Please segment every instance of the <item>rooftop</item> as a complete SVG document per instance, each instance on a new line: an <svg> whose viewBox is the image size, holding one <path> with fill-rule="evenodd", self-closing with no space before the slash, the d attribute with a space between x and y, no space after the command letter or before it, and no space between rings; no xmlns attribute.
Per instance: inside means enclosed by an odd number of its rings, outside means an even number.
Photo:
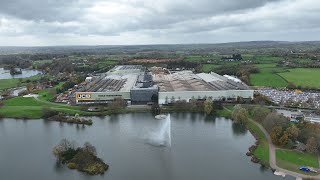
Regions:
<svg viewBox="0 0 320 180"><path fill-rule="evenodd" d="M222 76L215 73L203 73L195 74L191 71L180 71L172 73L167 74L161 73L154 73L153 76L154 82L160 87L160 91L164 92L173 91L201 91L234 90L242 90L249 89L249 87L236 78L231 76Z"/></svg>

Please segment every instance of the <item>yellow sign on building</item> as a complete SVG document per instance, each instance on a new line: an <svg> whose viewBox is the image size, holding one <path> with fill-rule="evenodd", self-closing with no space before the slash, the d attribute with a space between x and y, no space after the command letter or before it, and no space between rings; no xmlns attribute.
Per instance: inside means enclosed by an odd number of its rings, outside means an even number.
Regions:
<svg viewBox="0 0 320 180"><path fill-rule="evenodd" d="M92 93L84 92L77 92L76 95L76 100L92 100Z"/></svg>

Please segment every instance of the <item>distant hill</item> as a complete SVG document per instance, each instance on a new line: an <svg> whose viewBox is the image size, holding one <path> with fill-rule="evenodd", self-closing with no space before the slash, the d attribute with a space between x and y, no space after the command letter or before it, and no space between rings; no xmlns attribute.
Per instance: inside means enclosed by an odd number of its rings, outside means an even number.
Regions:
<svg viewBox="0 0 320 180"><path fill-rule="evenodd" d="M249 49L258 48L256 49L265 48L278 48L283 51L294 50L315 50L320 49L320 41L291 42L285 41L250 41L246 42L232 42L228 43L208 44L170 44L148 45L108 45L86 46L55 46L33 47L12 47L0 46L0 54L39 54L37 53L46 54L71 54L75 53L94 54L102 54L125 53L132 53L146 51L187 51L191 50L206 51L211 51L225 49Z"/></svg>

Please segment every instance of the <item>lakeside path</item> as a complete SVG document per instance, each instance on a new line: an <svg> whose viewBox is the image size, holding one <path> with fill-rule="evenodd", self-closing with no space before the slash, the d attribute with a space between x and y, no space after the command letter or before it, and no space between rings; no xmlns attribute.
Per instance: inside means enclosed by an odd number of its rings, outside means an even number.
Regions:
<svg viewBox="0 0 320 180"><path fill-rule="evenodd" d="M253 123L259 127L266 137L269 145L269 158L270 166L271 168L286 174L294 177L297 179L302 179L300 178L307 179L316 179L320 180L320 174L315 176L307 175L291 171L278 167L276 163L276 148L272 142L270 137L267 131L263 128L261 124L258 123L251 119L248 120ZM230 112L232 111L224 107L224 109L228 110Z"/></svg>
<svg viewBox="0 0 320 180"><path fill-rule="evenodd" d="M291 171L278 167L276 163L276 148L272 142L270 137L266 130L258 123L250 119L248 120L250 121L259 127L265 135L268 141L269 147L269 158L270 166L271 168L284 173L287 175L288 175L292 176L296 178L313 179L318 179L320 180L320 175L315 176L307 175Z"/></svg>
<svg viewBox="0 0 320 180"><path fill-rule="evenodd" d="M50 104L54 106L70 106L66 104L65 104L52 102L44 100L39 99L39 97L38 96L34 96L34 99L39 102L46 104Z"/></svg>

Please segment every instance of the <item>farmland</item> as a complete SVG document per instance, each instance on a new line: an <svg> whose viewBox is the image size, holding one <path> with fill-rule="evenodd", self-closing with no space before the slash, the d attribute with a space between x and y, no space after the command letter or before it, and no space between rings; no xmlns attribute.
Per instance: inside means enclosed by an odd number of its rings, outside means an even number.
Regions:
<svg viewBox="0 0 320 180"><path fill-rule="evenodd" d="M282 72L286 71L285 69L280 67L276 67L276 64L257 64L257 68L258 66L260 70L260 72L256 74L251 74L250 79L251 84L255 86L266 86L279 87L283 87L287 86L288 82L282 77L277 74L278 72Z"/></svg>
<svg viewBox="0 0 320 180"><path fill-rule="evenodd" d="M293 82L296 86L297 85L304 87L307 87L320 88L320 83L319 79L320 75L320 69L318 68L298 68L294 69L290 69L286 72L279 73L279 75L285 79L289 82Z"/></svg>

